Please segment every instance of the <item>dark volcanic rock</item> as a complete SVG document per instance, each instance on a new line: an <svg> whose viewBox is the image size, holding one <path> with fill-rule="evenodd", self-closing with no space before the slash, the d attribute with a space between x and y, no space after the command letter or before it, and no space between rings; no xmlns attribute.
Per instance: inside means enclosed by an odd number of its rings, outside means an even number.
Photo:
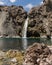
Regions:
<svg viewBox="0 0 52 65"><path fill-rule="evenodd" d="M52 0L43 0L44 3L42 5L35 7L32 8L28 14L29 18L28 31L27 30L28 34L27 32L27 37L39 37L37 36L41 37L46 36L50 38L50 37L52 34ZM36 33L37 31L37 35ZM30 36L30 34L31 34L31 35Z"/></svg>
<svg viewBox="0 0 52 65"><path fill-rule="evenodd" d="M35 43L27 49L25 53L24 62L23 64L26 65L52 65L52 54L50 50L45 44L41 43L42 44L38 43Z"/></svg>
<svg viewBox="0 0 52 65"><path fill-rule="evenodd" d="M20 36L21 38L21 33L23 24L27 17L27 13L23 8L22 6L17 6L11 5L13 6L0 6L0 14L1 12L0 17L0 24L1 22L0 29L0 36L5 37L5 36L8 37L12 37L15 36L13 37L17 36L19 37ZM2 21L2 19L3 19L3 20Z"/></svg>

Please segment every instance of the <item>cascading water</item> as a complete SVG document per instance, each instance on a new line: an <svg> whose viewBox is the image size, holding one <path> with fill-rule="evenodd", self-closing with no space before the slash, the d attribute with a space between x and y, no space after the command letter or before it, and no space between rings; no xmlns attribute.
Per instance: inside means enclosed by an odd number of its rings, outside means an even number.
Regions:
<svg viewBox="0 0 52 65"><path fill-rule="evenodd" d="M22 32L22 37L23 49L25 50L27 47L27 37L26 36L27 32L28 22L29 18L28 17L25 21Z"/></svg>
<svg viewBox="0 0 52 65"><path fill-rule="evenodd" d="M26 38L27 29L28 23L29 18L28 17L25 21L23 28L22 35L23 38Z"/></svg>

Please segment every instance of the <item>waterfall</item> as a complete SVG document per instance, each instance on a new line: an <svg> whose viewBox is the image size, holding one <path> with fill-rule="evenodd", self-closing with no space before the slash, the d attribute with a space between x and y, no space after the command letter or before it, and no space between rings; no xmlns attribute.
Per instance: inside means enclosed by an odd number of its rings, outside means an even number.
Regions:
<svg viewBox="0 0 52 65"><path fill-rule="evenodd" d="M28 19L29 19L28 17L25 21L22 32L22 37L25 38L26 38L27 29L28 23Z"/></svg>
<svg viewBox="0 0 52 65"><path fill-rule="evenodd" d="M25 50L27 47L27 37L26 36L27 32L28 22L29 18L28 17L25 21L22 32L22 39L23 49Z"/></svg>

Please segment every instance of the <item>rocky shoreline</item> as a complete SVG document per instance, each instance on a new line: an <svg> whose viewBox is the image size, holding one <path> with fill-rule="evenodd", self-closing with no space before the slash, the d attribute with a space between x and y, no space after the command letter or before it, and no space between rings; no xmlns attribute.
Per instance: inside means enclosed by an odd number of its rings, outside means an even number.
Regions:
<svg viewBox="0 0 52 65"><path fill-rule="evenodd" d="M11 49L7 51L4 51L0 50L0 65L52 65L52 46L48 46L42 43L38 44L40 43L34 43L34 44L30 46L25 50L27 51L22 51Z"/></svg>
<svg viewBox="0 0 52 65"><path fill-rule="evenodd" d="M0 50L0 65L22 65L23 60L23 56L24 56L22 51L17 50L13 50L9 49L11 50L5 51Z"/></svg>

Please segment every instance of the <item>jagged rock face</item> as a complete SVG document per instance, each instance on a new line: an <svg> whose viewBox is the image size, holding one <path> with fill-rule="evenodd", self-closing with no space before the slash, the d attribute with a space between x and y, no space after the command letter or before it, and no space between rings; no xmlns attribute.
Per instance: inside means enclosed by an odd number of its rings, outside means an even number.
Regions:
<svg viewBox="0 0 52 65"><path fill-rule="evenodd" d="M42 44L38 43L35 43L27 49L25 53L24 61L23 65L52 65L52 54L50 50L46 45L41 43Z"/></svg>
<svg viewBox="0 0 52 65"><path fill-rule="evenodd" d="M13 36L20 36L21 37L21 31L22 31L23 23L24 23L27 17L27 12L23 8L22 6L0 6L0 13L2 14L0 15L1 18L0 18L0 23L2 23L0 27L0 31L1 33L0 36L6 36L6 37L9 36L9 37L13 37ZM4 19L2 20L2 18ZM4 21L2 22L2 21ZM3 12L4 12L4 13ZM3 15L4 14L4 15ZM2 20L2 21L1 20Z"/></svg>
<svg viewBox="0 0 52 65"><path fill-rule="evenodd" d="M22 36L22 32L21 34L22 30L22 28L26 19L27 19L28 16L29 18L29 20L27 33L27 37L46 37L50 38L51 35L52 37L52 0L43 0L43 4L40 6L34 7L30 10L28 14L27 13L23 8L22 6L0 6L0 14L2 11L7 12L9 13L5 15L8 15L8 17L7 16L5 21L7 21L8 18L8 23L10 20L11 22L12 25L11 25L13 28L15 30L15 34L14 35L13 33L14 37L16 33L17 36ZM10 27L10 24L8 24L9 25ZM6 36L8 35L7 33ZM6 23L6 25L7 25L7 24ZM3 26L3 28L4 28L4 27ZM6 31L5 30L5 32L6 32ZM3 34L3 33L2 32L2 34Z"/></svg>
<svg viewBox="0 0 52 65"><path fill-rule="evenodd" d="M47 11L52 11L52 0L43 0L43 2L47 9Z"/></svg>
<svg viewBox="0 0 52 65"><path fill-rule="evenodd" d="M48 5L52 5L52 0L43 0L44 4Z"/></svg>
<svg viewBox="0 0 52 65"><path fill-rule="evenodd" d="M44 4L43 5L35 7L32 8L28 14L29 18L29 22L28 26L27 37L42 37L46 36L50 38L50 37L52 34L52 7L51 9L52 6L50 7ZM46 1L46 4L48 0L45 0L44 3ZM52 5L52 0L50 0L50 1ZM50 4L49 1L48 4Z"/></svg>

